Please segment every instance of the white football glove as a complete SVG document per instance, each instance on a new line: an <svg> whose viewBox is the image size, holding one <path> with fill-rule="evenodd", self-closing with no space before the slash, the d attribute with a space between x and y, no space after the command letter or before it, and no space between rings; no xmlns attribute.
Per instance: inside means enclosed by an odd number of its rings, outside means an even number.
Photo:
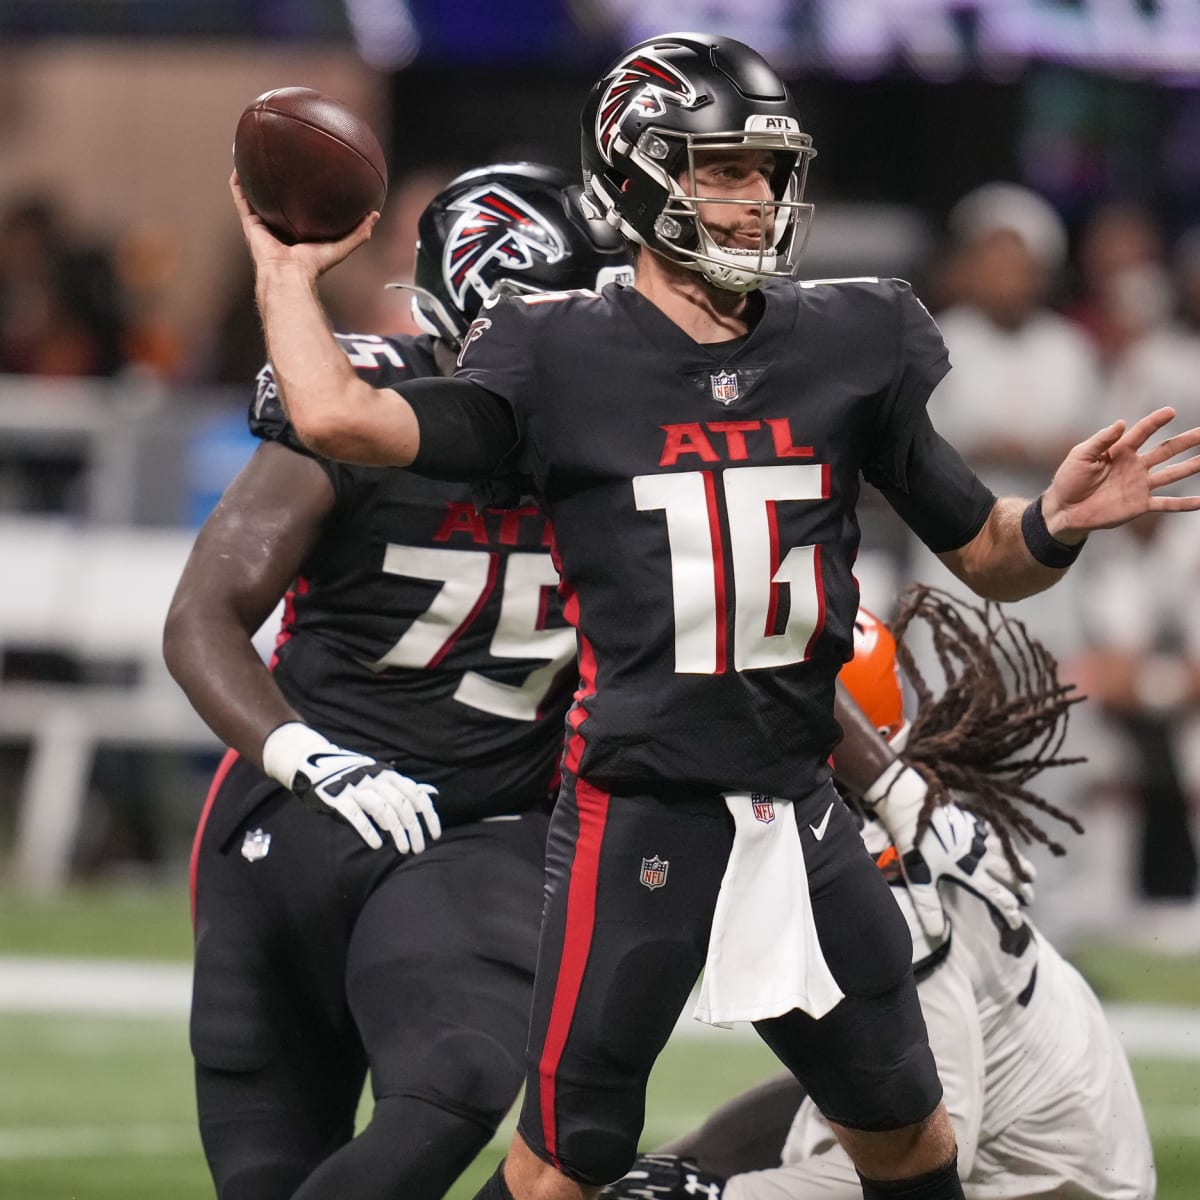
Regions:
<svg viewBox="0 0 1200 1200"><path fill-rule="evenodd" d="M369 847L377 850L383 845L380 829L391 836L399 853L421 853L426 847L425 829L432 840L441 837L440 820L430 796L438 794L435 786L418 783L370 757L332 744L320 733L297 721L278 726L265 740L262 753L264 771L293 792L303 802L316 811L338 813L353 826Z"/></svg>
<svg viewBox="0 0 1200 1200"><path fill-rule="evenodd" d="M936 807L920 843L914 844L919 815L925 800L928 786L918 772L897 759L863 797L888 832L896 846L908 891L923 932L934 947L948 936L948 919L937 889L945 880L971 891L999 912L1010 928L1017 929L1023 923L1022 907L1032 903L1034 868L1018 851L1017 859L1029 882L1018 878L987 822L952 803Z"/></svg>

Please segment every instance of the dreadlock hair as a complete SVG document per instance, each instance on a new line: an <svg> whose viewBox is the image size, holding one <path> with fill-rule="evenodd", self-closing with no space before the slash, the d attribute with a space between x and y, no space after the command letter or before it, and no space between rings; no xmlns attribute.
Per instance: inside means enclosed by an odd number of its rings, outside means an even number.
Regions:
<svg viewBox="0 0 1200 1200"><path fill-rule="evenodd" d="M897 645L897 660L914 688L919 706L902 757L924 777L929 789L918 823L918 839L923 833L936 806L948 802L952 790L958 806L987 820L997 832L1007 859L1019 877L1026 878L1016 855L1015 839L1044 844L1056 855L1065 854L1064 846L1052 840L1027 810L1034 809L1082 834L1080 822L1028 789L1026 785L1042 771L1085 761L1060 754L1067 728L1069 708L1085 698L1058 679L1056 660L1019 620L1006 616L995 603L977 606L928 585L915 585L902 599L900 612L891 626ZM916 621L927 627L945 681L937 697L915 664L904 637Z"/></svg>

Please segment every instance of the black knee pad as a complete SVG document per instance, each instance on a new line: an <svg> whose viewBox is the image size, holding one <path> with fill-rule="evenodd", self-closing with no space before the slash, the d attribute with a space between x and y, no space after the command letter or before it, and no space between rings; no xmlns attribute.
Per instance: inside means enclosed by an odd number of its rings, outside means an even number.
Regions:
<svg viewBox="0 0 1200 1200"><path fill-rule="evenodd" d="M629 1171L637 1157L637 1145L631 1145L624 1133L607 1131L598 1128L574 1133L567 1136L559 1147L559 1165L562 1172L575 1181L593 1186L602 1186L619 1180Z"/></svg>
<svg viewBox="0 0 1200 1200"><path fill-rule="evenodd" d="M361 1076L348 1074L343 1080L327 1076L323 1089L318 1079L301 1077L302 1090L297 1090L297 1080L281 1072L241 1073L214 1071L198 1063L195 1076L200 1136L219 1200L287 1200L322 1161L353 1138L356 1106L361 1087Z"/></svg>
<svg viewBox="0 0 1200 1200"><path fill-rule="evenodd" d="M575 1121L559 1125L554 1152L548 1151L541 1130L528 1127L529 1112L524 1112L518 1126L521 1136L532 1151L575 1182L595 1187L611 1184L620 1179L630 1170L638 1155L638 1138L643 1114L626 1092L604 1092L587 1088L589 1105L587 1122ZM569 1085L564 1089L560 1079L559 1090L574 1091ZM632 1120L630 1113L631 1103L634 1109Z"/></svg>
<svg viewBox="0 0 1200 1200"><path fill-rule="evenodd" d="M314 1139L306 1123L290 1121L284 1113L239 1113L231 1115L206 1115L202 1109L200 1121L201 1139L218 1200L289 1200L310 1173L335 1146L338 1138ZM345 1126L341 1140L347 1140L353 1133L351 1122Z"/></svg>
<svg viewBox="0 0 1200 1200"><path fill-rule="evenodd" d="M524 1076L524 1066L500 1040L478 1030L448 1030L435 1037L404 1074L412 1082L382 1080L381 1094L415 1095L449 1111L463 1114L494 1129L514 1103Z"/></svg>

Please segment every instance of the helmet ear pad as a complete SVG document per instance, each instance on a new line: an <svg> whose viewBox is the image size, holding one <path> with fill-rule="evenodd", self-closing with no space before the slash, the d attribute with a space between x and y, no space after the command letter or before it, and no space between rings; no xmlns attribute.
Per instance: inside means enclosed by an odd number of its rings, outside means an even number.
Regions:
<svg viewBox="0 0 1200 1200"><path fill-rule="evenodd" d="M665 187L651 172L643 168L621 169L629 160L625 155L614 155L614 172L623 175L616 207L621 214L622 228L628 237L676 261L686 262L671 255L672 249L695 250L701 243L695 219L687 219L678 214L679 205L688 201L686 180L689 176L686 145L680 143L666 160L654 164L654 172L660 171L674 182L674 188ZM666 237L658 223L665 207L673 201L680 233L672 237Z"/></svg>

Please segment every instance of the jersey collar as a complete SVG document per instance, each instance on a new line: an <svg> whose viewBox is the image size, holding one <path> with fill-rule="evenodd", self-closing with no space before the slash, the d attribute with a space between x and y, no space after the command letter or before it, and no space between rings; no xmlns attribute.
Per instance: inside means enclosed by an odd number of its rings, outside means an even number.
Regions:
<svg viewBox="0 0 1200 1200"><path fill-rule="evenodd" d="M763 311L755 327L729 351L722 352L721 342L710 346L695 341L652 302L631 287L617 290L617 303L629 319L636 338L652 342L658 351L676 358L681 374L726 367L731 364L765 369L778 352L781 340L789 334L796 322L798 310L795 285L788 281L773 281L758 289L763 301Z"/></svg>

